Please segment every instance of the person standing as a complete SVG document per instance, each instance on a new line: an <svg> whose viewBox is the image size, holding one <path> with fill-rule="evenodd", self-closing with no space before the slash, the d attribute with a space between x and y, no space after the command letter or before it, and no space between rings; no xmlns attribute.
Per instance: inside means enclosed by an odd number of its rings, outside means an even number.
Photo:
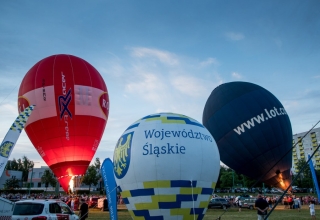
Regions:
<svg viewBox="0 0 320 220"><path fill-rule="evenodd" d="M238 200L239 212L241 212L242 204L242 200L240 199Z"/></svg>
<svg viewBox="0 0 320 220"><path fill-rule="evenodd" d="M86 203L84 199L82 199L81 202L79 214L80 220L84 220L84 219L88 218L88 204Z"/></svg>
<svg viewBox="0 0 320 220"><path fill-rule="evenodd" d="M255 202L255 206L257 210L258 218L258 220L265 220L265 218L267 214L267 213L268 208L269 210L268 203L265 199L263 199L261 194L258 194L258 197L256 201Z"/></svg>
<svg viewBox="0 0 320 220"><path fill-rule="evenodd" d="M74 208L75 200L76 199L72 198L71 203L71 210L74 211Z"/></svg>
<svg viewBox="0 0 320 220"><path fill-rule="evenodd" d="M299 197L297 197L294 199L294 203L295 209L298 209L300 213L301 203Z"/></svg>
<svg viewBox="0 0 320 220"><path fill-rule="evenodd" d="M315 205L314 207L315 203L316 202L312 201L311 202L309 206L310 210L311 219L316 219L315 212Z"/></svg>

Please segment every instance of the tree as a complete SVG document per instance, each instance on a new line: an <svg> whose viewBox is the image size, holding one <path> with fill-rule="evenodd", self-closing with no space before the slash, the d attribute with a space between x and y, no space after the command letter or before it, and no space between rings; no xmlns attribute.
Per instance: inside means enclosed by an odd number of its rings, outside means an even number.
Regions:
<svg viewBox="0 0 320 220"><path fill-rule="evenodd" d="M94 165L96 168L96 169L100 170L101 166L101 163L99 158L96 158L94 164Z"/></svg>
<svg viewBox="0 0 320 220"><path fill-rule="evenodd" d="M309 188L313 187L311 171L309 165L307 165L303 171L303 172L299 174L300 175L297 174L294 176L298 175L295 184L294 182L294 184L301 188ZM297 168L300 172L302 169L304 165L305 167L306 161L304 159L299 159L297 164Z"/></svg>
<svg viewBox="0 0 320 220"><path fill-rule="evenodd" d="M101 176L99 173L99 171L95 165L90 165L87 170L86 173L83 178L82 183L87 184L85 185L89 185L89 192L91 188L91 185L97 185L99 180L100 180Z"/></svg>
<svg viewBox="0 0 320 220"><path fill-rule="evenodd" d="M34 165L33 161L29 160L26 156L22 156L24 157L21 159L20 158L17 160L13 158L13 160L7 162L6 166L6 170L13 170L22 171L22 181L26 182L28 179L29 169L34 167Z"/></svg>
<svg viewBox="0 0 320 220"><path fill-rule="evenodd" d="M256 181L242 174L237 173L231 169L225 166L220 166L220 172L216 187L219 188L230 188L232 187L237 188L237 186L249 187L250 188Z"/></svg>
<svg viewBox="0 0 320 220"><path fill-rule="evenodd" d="M4 185L4 189L8 189L12 190L13 189L20 188L19 180L15 178L9 178L11 179L7 179Z"/></svg>
<svg viewBox="0 0 320 220"><path fill-rule="evenodd" d="M57 182L53 174L50 170L45 170L41 178L41 182L45 184L46 190L47 192L47 188L50 184L53 187L55 187L57 183Z"/></svg>

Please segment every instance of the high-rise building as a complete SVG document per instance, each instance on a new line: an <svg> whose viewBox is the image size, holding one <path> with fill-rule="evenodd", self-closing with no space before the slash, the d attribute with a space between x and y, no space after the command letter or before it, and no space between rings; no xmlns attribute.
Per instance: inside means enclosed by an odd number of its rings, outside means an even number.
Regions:
<svg viewBox="0 0 320 220"><path fill-rule="evenodd" d="M308 131L300 133L293 135L293 146L295 146L293 149L292 153L293 157L293 167L296 174L298 171L297 166L299 159L304 159L306 162L308 159L308 155L312 155L314 151L320 143L320 126L319 128L315 128L310 131L309 134ZM320 151L318 150L315 154L312 159L312 161L316 170L320 170ZM308 133L307 135L305 136L306 133Z"/></svg>

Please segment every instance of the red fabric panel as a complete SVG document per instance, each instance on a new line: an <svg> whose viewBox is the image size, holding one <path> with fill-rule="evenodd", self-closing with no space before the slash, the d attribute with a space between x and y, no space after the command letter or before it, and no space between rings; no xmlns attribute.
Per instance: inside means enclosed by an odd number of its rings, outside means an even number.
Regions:
<svg viewBox="0 0 320 220"><path fill-rule="evenodd" d="M61 186L65 192L68 192L69 184L70 181L72 177L70 176L67 176L63 177L58 179L58 180Z"/></svg>

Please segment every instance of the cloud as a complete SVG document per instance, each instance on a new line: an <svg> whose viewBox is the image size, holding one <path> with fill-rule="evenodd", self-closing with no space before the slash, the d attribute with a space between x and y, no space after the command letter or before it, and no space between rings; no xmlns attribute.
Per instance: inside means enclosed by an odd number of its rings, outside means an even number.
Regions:
<svg viewBox="0 0 320 220"><path fill-rule="evenodd" d="M132 81L125 85L125 91L132 94L139 94L139 96L144 98L146 100L155 104L157 104L159 100L165 98L167 92L166 91L167 86L159 76L159 75L152 73L150 73L143 71L140 67L141 71L136 71L139 72L135 74L135 81Z"/></svg>
<svg viewBox="0 0 320 220"><path fill-rule="evenodd" d="M191 97L198 97L208 92L208 89L206 88L207 82L198 78L197 78L190 76L181 76L183 75L172 78L171 83L174 87L177 90L183 94L187 95Z"/></svg>
<svg viewBox="0 0 320 220"><path fill-rule="evenodd" d="M170 112L183 113L190 116L195 115L200 118L206 101L212 90L223 81L215 68L219 64L217 59L210 57L201 62L191 57L184 57L162 50L137 47L132 49L131 54L131 58L124 63L128 64L123 72L127 75L122 77L124 82L124 95L128 102L135 100L134 106L140 105L145 106L142 111L149 110L159 112ZM168 65L168 60L175 60L173 65Z"/></svg>
<svg viewBox="0 0 320 220"><path fill-rule="evenodd" d="M141 47L135 47L131 48L131 54L133 57L142 58L155 58L161 62L162 63L168 65L175 65L179 64L179 60L177 59L175 55L169 52L156 49L147 48Z"/></svg>
<svg viewBox="0 0 320 220"><path fill-rule="evenodd" d="M211 57L207 59L206 60L201 62L200 65L202 67L210 66L212 64L216 66L220 65L219 64L218 60L215 58L211 58Z"/></svg>
<svg viewBox="0 0 320 220"><path fill-rule="evenodd" d="M239 79L243 78L242 75L236 72L232 72L231 76L232 74L232 78Z"/></svg>
<svg viewBox="0 0 320 220"><path fill-rule="evenodd" d="M320 107L320 103L318 102L318 98L320 95L320 90L309 89L304 91L300 92L289 100L284 100L283 104L290 118L292 126L293 133L298 133L306 131L310 129L319 119L319 114L318 110ZM298 124L300 126L294 126Z"/></svg>
<svg viewBox="0 0 320 220"><path fill-rule="evenodd" d="M226 35L225 36L230 40L235 41L239 41L244 39L245 37L242 33L228 32L224 34Z"/></svg>

